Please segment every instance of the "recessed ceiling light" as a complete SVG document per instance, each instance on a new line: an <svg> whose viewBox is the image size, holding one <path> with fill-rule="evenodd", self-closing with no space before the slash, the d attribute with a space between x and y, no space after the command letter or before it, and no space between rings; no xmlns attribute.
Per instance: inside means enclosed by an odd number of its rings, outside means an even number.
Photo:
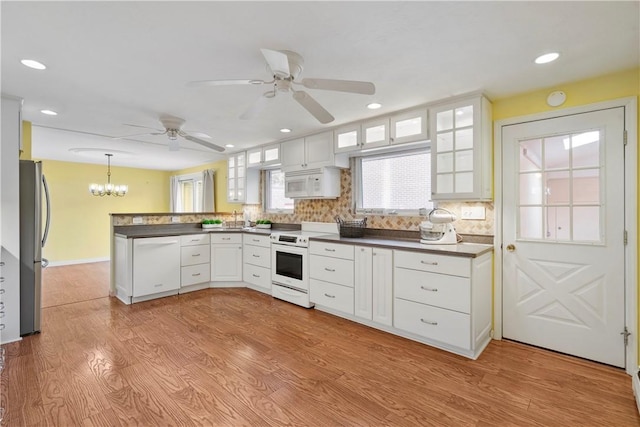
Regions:
<svg viewBox="0 0 640 427"><path fill-rule="evenodd" d="M225 147L229 148L233 148L235 146L232 144L226 144Z"/></svg>
<svg viewBox="0 0 640 427"><path fill-rule="evenodd" d="M37 61L29 59L24 59L20 62L24 65L31 68L39 70L43 70L47 68L45 65Z"/></svg>
<svg viewBox="0 0 640 427"><path fill-rule="evenodd" d="M377 109L381 108L382 105L379 103L374 102L367 105L367 108L370 109Z"/></svg>
<svg viewBox="0 0 640 427"><path fill-rule="evenodd" d="M45 109L40 112L46 115L56 116L58 113L54 111Z"/></svg>
<svg viewBox="0 0 640 427"><path fill-rule="evenodd" d="M285 133L290 133L291 131L291 129L287 128L282 128L281 127L280 132Z"/></svg>
<svg viewBox="0 0 640 427"><path fill-rule="evenodd" d="M536 58L534 62L537 64L543 64L551 62L555 60L559 57L559 53L555 52L551 52L551 53L544 54Z"/></svg>

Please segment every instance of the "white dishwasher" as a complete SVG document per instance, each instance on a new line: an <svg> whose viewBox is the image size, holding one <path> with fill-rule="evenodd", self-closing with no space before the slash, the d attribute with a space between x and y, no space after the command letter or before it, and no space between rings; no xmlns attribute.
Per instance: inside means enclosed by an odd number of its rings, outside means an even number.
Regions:
<svg viewBox="0 0 640 427"><path fill-rule="evenodd" d="M180 287L180 271L181 249L179 236L136 238L133 243L133 298L172 291L178 291Z"/></svg>

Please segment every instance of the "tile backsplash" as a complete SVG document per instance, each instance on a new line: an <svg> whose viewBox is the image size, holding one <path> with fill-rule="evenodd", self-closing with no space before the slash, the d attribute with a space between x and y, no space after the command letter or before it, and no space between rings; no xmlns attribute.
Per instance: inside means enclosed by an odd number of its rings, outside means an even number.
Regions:
<svg viewBox="0 0 640 427"><path fill-rule="evenodd" d="M259 219L268 219L275 223L290 223L299 224L304 221L317 222L334 222L337 215L346 221L365 217L361 215L356 215L353 209L352 194L352 175L350 169L343 169L340 176L341 182L341 193L339 198L328 200L295 200L294 214L271 214L263 212L262 205L243 205L243 211L249 214L252 221ZM453 224L459 234L492 236L494 232L494 208L493 203L479 202L441 202L439 206L455 213L459 219ZM144 224L170 224L172 216L179 215L180 223L197 223L206 218L219 218L229 222L235 220L232 214L224 213L158 214L149 213L145 214L112 214L112 222L113 226L133 225L133 217L142 215ZM367 228L391 230L401 230L418 231L420 222L425 221L425 217L415 216L367 215ZM485 208L486 215L484 220L472 220L462 219L462 208L480 206ZM244 219L241 211L237 216L239 222ZM264 181L264 171L261 175L261 181Z"/></svg>

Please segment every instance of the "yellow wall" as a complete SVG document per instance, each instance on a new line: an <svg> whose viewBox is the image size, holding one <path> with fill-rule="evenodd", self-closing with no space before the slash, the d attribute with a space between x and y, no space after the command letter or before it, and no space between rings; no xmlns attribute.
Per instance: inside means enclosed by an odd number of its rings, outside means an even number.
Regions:
<svg viewBox="0 0 640 427"><path fill-rule="evenodd" d="M560 108L566 108L621 98L640 95L640 68L624 71L591 79L559 85L549 88L504 99L493 100L493 119L497 120L553 110ZM547 94L555 90L563 90L567 97L565 104L558 108L549 107L546 103ZM640 287L637 282L638 298L637 307L640 307ZM640 135L640 108L638 114L638 135ZM636 331L640 333L640 317ZM638 342L638 354L640 354L640 338ZM636 158L636 170L640 162ZM637 145L637 141L629 141L633 143Z"/></svg>
<svg viewBox="0 0 640 427"><path fill-rule="evenodd" d="M227 189L227 160L220 160L220 161L197 166L172 172L171 175L180 175L201 172L206 169L214 169L215 211L217 212L232 212L234 209L242 212L242 204L238 204L228 203L226 195Z"/></svg>
<svg viewBox="0 0 640 427"><path fill-rule="evenodd" d="M31 136L32 126L31 122L23 121L22 124L22 148L20 152L19 159L22 160L30 160L32 155L32 148L31 150L32 145Z"/></svg>
<svg viewBox="0 0 640 427"><path fill-rule="evenodd" d="M107 165L101 165L43 160L43 170L48 182L51 195L51 219L52 223L47 244L43 250L43 256L53 262L60 261L90 260L98 258L108 258L110 254L110 213L159 212L167 212L169 204L169 172L121 167L111 167L113 184L128 184L129 190L125 197L115 197L111 196L97 197L90 194L88 188L90 183L105 183L107 178Z"/></svg>

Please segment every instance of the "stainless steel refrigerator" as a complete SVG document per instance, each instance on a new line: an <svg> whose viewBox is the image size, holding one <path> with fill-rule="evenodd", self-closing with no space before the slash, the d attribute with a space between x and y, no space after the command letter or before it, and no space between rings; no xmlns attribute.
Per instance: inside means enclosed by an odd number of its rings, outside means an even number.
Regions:
<svg viewBox="0 0 640 427"><path fill-rule="evenodd" d="M47 239L50 221L50 206L47 182L42 172L42 163L33 161L21 160L19 168L19 189L20 227L20 335L22 336L40 332L41 324L41 270L47 265L47 260L42 258L42 250ZM43 214L43 199L47 210Z"/></svg>

